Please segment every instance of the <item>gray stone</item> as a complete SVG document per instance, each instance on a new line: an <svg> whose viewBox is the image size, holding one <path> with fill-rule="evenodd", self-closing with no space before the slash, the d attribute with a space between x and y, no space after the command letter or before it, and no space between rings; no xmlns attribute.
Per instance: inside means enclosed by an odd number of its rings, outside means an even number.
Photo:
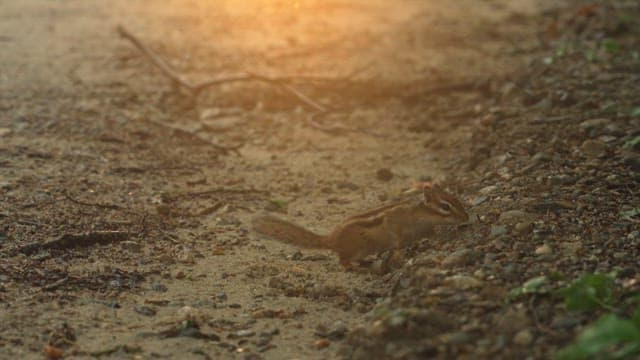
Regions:
<svg viewBox="0 0 640 360"><path fill-rule="evenodd" d="M513 338L513 343L522 346L526 346L530 345L533 341L534 340L534 336L531 331L530 331L526 329L518 332Z"/></svg>
<svg viewBox="0 0 640 360"><path fill-rule="evenodd" d="M535 163L547 162L551 160L551 157L547 154L543 152L539 152L532 156L531 160Z"/></svg>
<svg viewBox="0 0 640 360"><path fill-rule="evenodd" d="M532 217L532 215L522 210L510 210L508 211L502 212L499 217L499 222L502 223L511 223L522 220L530 220Z"/></svg>
<svg viewBox="0 0 640 360"><path fill-rule="evenodd" d="M492 228L491 229L490 236L493 237L504 235L507 233L507 229L506 226L502 226L494 225L490 227Z"/></svg>
<svg viewBox="0 0 640 360"><path fill-rule="evenodd" d="M601 128L606 126L610 124L612 120L605 118L593 118L595 119L591 119L583 121L579 126L582 129L588 130L596 128Z"/></svg>
<svg viewBox="0 0 640 360"><path fill-rule="evenodd" d="M577 179L573 176L566 174L559 174L557 175L553 175L549 177L551 184L556 185L570 185L575 183Z"/></svg>
<svg viewBox="0 0 640 360"><path fill-rule="evenodd" d="M441 262L441 265L445 267L450 267L463 266L468 265L480 257L480 253L477 252L470 249L460 249L449 255Z"/></svg>
<svg viewBox="0 0 640 360"><path fill-rule="evenodd" d="M604 142L596 140L585 140L580 147L581 153L588 157L593 158L597 158L601 157L606 156L607 152L607 146Z"/></svg>
<svg viewBox="0 0 640 360"><path fill-rule="evenodd" d="M464 290L481 287L484 283L482 281L471 276L463 275L453 275L445 278L444 283L453 288Z"/></svg>
<svg viewBox="0 0 640 360"><path fill-rule="evenodd" d="M540 256L551 255L553 252L552 248L547 244L543 244L535 249L535 254Z"/></svg>

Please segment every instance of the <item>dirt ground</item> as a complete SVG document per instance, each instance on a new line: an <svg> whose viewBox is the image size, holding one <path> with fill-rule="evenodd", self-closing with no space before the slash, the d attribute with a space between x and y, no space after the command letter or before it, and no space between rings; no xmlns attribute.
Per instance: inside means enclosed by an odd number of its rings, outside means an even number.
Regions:
<svg viewBox="0 0 640 360"><path fill-rule="evenodd" d="M638 4L621 1L586 5L576 1L519 1L255 0L79 1L9 0L0 3L0 358L56 358L58 349L67 358L195 359L472 358L550 358L602 313L571 313L553 296L513 297L511 290L540 275L567 282L586 272L615 272L625 300L638 293L640 242L639 210L640 128L640 80ZM409 248L388 268L362 267L346 272L330 251L303 250L258 236L249 225L254 215L270 211L321 233L329 231L347 215L393 199L418 179L437 182L462 198L472 218L469 224L438 229L434 235ZM141 40L178 73L193 82L245 71L282 79L277 84L255 81L225 82L194 94L172 82L115 29L120 25ZM316 110L284 88L284 82L331 112L311 118Z"/></svg>

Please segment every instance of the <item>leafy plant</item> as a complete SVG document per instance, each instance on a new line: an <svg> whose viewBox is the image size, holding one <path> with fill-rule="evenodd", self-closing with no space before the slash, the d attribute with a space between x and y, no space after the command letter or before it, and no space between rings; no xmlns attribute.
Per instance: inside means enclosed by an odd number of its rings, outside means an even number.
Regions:
<svg viewBox="0 0 640 360"><path fill-rule="evenodd" d="M275 208L280 209L281 209L285 208L286 204L286 202L282 200L274 199L273 198L270 202Z"/></svg>
<svg viewBox="0 0 640 360"><path fill-rule="evenodd" d="M629 140L624 143L623 148L634 149L640 149L640 136L637 136ZM638 115L639 117L640 115L640 114Z"/></svg>
<svg viewBox="0 0 640 360"><path fill-rule="evenodd" d="M635 219L640 216L640 208L635 208L626 211L622 211L620 214L622 219L627 221L636 222L640 221L640 220Z"/></svg>
<svg viewBox="0 0 640 360"><path fill-rule="evenodd" d="M512 300L526 294L545 294L549 293L549 279L545 276L540 276L529 279L522 286L514 288L510 291L509 296Z"/></svg>
<svg viewBox="0 0 640 360"><path fill-rule="evenodd" d="M608 113L614 113L618 111L618 105L614 102L607 102L601 106L601 111Z"/></svg>
<svg viewBox="0 0 640 360"><path fill-rule="evenodd" d="M614 300L614 276L607 274L588 274L582 276L569 286L557 291L564 299L566 307L570 310L585 311L601 308L612 310L612 304Z"/></svg>
<svg viewBox="0 0 640 360"><path fill-rule="evenodd" d="M606 52L610 53L614 53L619 51L623 47L618 42L613 39L607 38L602 41L602 47Z"/></svg>
<svg viewBox="0 0 640 360"><path fill-rule="evenodd" d="M633 318L629 320L620 318L615 315L610 314L602 316L599 320L579 335L575 343L567 347L560 351L557 357L558 360L607 359L626 359L640 355L640 305L636 310Z"/></svg>

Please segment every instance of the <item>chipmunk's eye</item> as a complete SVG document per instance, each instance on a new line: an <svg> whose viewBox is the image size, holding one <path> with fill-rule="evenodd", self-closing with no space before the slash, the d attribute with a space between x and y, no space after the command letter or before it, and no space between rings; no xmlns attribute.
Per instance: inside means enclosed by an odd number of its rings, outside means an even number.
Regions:
<svg viewBox="0 0 640 360"><path fill-rule="evenodd" d="M441 202L439 205L442 210L446 212L449 212L451 210L451 206L450 204L445 202Z"/></svg>

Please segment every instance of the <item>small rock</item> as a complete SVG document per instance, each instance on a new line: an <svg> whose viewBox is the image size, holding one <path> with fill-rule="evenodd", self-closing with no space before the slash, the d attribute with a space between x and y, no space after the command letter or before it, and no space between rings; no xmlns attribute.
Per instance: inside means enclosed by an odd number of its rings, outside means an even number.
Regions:
<svg viewBox="0 0 640 360"><path fill-rule="evenodd" d="M322 349L327 348L331 343L329 339L323 338L324 339L319 339L315 341L314 346L318 349Z"/></svg>
<svg viewBox="0 0 640 360"><path fill-rule="evenodd" d="M454 275L448 277L444 279L445 284L457 289L465 290L473 288L477 288L482 286L483 282L471 276L463 275Z"/></svg>
<svg viewBox="0 0 640 360"><path fill-rule="evenodd" d="M569 329L573 328L581 324L585 319L579 315L575 315L558 315L552 320L551 325L552 328Z"/></svg>
<svg viewBox="0 0 640 360"><path fill-rule="evenodd" d="M571 202L562 200L553 201L551 200L545 200L541 202L532 203L530 206L534 211L543 213L550 212L557 212L565 210L572 210L576 208L575 204Z"/></svg>
<svg viewBox="0 0 640 360"><path fill-rule="evenodd" d="M543 152L538 152L540 153L537 153L531 158L532 162L537 163L547 162L551 160L551 157L547 154Z"/></svg>
<svg viewBox="0 0 640 360"><path fill-rule="evenodd" d="M376 174L377 178L382 181L390 181L394 176L394 174L389 169L385 168L382 168L378 170Z"/></svg>
<svg viewBox="0 0 640 360"><path fill-rule="evenodd" d="M174 276L175 279L184 279L186 276L184 272L179 270L179 272L178 270Z"/></svg>
<svg viewBox="0 0 640 360"><path fill-rule="evenodd" d="M496 237L507 234L507 230L506 226L491 225L490 237Z"/></svg>
<svg viewBox="0 0 640 360"><path fill-rule="evenodd" d="M138 305L134 307L134 310L135 312L145 316L154 316L157 312L156 310L151 307L142 305Z"/></svg>
<svg viewBox="0 0 640 360"><path fill-rule="evenodd" d="M549 180L551 184L556 185L570 185L575 183L577 179L573 176L566 174L558 174L560 175L555 175L549 176Z"/></svg>
<svg viewBox="0 0 640 360"><path fill-rule="evenodd" d="M621 177L616 174L613 174L609 175L604 179L608 186L614 187L620 185L621 179L619 178Z"/></svg>
<svg viewBox="0 0 640 360"><path fill-rule="evenodd" d="M342 182L338 182L336 185L338 189L343 189L347 190L356 191L360 189L360 187L356 184L351 182L345 181L340 181Z"/></svg>
<svg viewBox="0 0 640 360"><path fill-rule="evenodd" d="M346 335L348 331L347 327L345 325L342 321L337 321L332 325L332 329L328 332L328 338L331 340L338 340L343 339Z"/></svg>
<svg viewBox="0 0 640 360"><path fill-rule="evenodd" d="M497 250L501 250L505 248L507 245L503 237L499 237L501 238L497 238L494 240L492 242L493 247Z"/></svg>
<svg viewBox="0 0 640 360"><path fill-rule="evenodd" d="M532 229L533 226L531 221L525 221L521 222L518 222L514 227L514 231L519 235L523 235L529 233Z"/></svg>
<svg viewBox="0 0 640 360"><path fill-rule="evenodd" d="M608 135L604 135L599 137L598 136L598 141L599 140L605 143L612 143L617 140L617 137Z"/></svg>
<svg viewBox="0 0 640 360"><path fill-rule="evenodd" d="M442 260L441 265L445 267L449 267L464 266L478 259L480 254L469 249L460 249L449 255Z"/></svg>
<svg viewBox="0 0 640 360"><path fill-rule="evenodd" d="M4 137L12 134L12 130L9 128L4 127L0 127L0 137Z"/></svg>
<svg viewBox="0 0 640 360"><path fill-rule="evenodd" d="M130 251L133 252L140 252L142 248L141 244L135 241L122 241L120 244L124 250Z"/></svg>
<svg viewBox="0 0 640 360"><path fill-rule="evenodd" d="M616 137L621 137L625 135L625 132L619 125L615 124L610 124L605 127L606 134Z"/></svg>
<svg viewBox="0 0 640 360"><path fill-rule="evenodd" d="M585 140L580 147L580 151L586 156L592 158L597 158L606 156L607 152L607 147L605 143L601 141L595 140Z"/></svg>
<svg viewBox="0 0 640 360"><path fill-rule="evenodd" d="M510 210L508 211L502 212L499 217L499 222L502 223L511 223L515 222L519 220L527 220L531 219L532 215L522 210Z"/></svg>
<svg viewBox="0 0 640 360"><path fill-rule="evenodd" d="M183 306L182 308L178 309L177 313L177 317L178 321L193 320L194 320L196 316L196 312L192 307L188 306Z"/></svg>
<svg viewBox="0 0 640 360"><path fill-rule="evenodd" d="M531 331L525 329L518 332L513 338L513 342L518 345L523 346L527 346L531 344L534 338L533 333L532 335Z"/></svg>
<svg viewBox="0 0 640 360"><path fill-rule="evenodd" d="M252 330L240 330L233 334L236 338L251 337L256 334L256 332Z"/></svg>
<svg viewBox="0 0 640 360"><path fill-rule="evenodd" d="M447 334L443 336L443 341L449 344L457 345L464 344L471 342L472 338L470 335L464 332L455 332L457 333Z"/></svg>
<svg viewBox="0 0 640 360"><path fill-rule="evenodd" d="M228 298L226 293L224 292L218 292L215 296L218 301L227 301Z"/></svg>
<svg viewBox="0 0 640 360"><path fill-rule="evenodd" d="M498 313L495 317L493 327L506 333L513 334L529 326L530 322L530 318L527 314L526 308L518 307L516 308L509 308L502 314Z"/></svg>
<svg viewBox="0 0 640 360"><path fill-rule="evenodd" d="M540 256L551 255L552 253L553 252L551 247L547 244L543 244L535 249L535 254Z"/></svg>
<svg viewBox="0 0 640 360"><path fill-rule="evenodd" d="M606 118L593 118L595 119L591 119L583 121L579 126L581 129L588 130L596 128L601 128L606 126L611 123L611 120Z"/></svg>
<svg viewBox="0 0 640 360"><path fill-rule="evenodd" d="M474 277L480 279L481 279L485 278L486 274L485 273L482 269L477 269L473 274Z"/></svg>
<svg viewBox="0 0 640 360"><path fill-rule="evenodd" d="M470 202L471 206L476 206L481 204L485 202L488 198L487 196L480 196L473 198Z"/></svg>
<svg viewBox="0 0 640 360"><path fill-rule="evenodd" d="M212 120L206 120L202 122L203 130L216 133L221 132L228 131L239 127L246 123L246 119L240 116L231 116Z"/></svg>
<svg viewBox="0 0 640 360"><path fill-rule="evenodd" d="M167 292L168 290L168 289L164 284L158 283L154 283L153 285L152 283L151 289L157 292Z"/></svg>
<svg viewBox="0 0 640 360"><path fill-rule="evenodd" d="M493 185L491 185L483 188L478 191L481 195L488 195L496 191L497 190L497 186Z"/></svg>

